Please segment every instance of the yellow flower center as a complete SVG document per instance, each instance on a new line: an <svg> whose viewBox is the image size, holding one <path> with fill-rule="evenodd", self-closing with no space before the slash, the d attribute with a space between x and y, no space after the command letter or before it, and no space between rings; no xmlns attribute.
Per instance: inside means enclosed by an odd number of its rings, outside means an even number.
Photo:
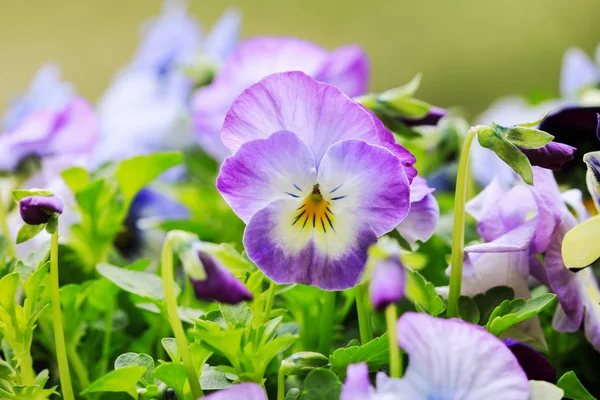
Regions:
<svg viewBox="0 0 600 400"><path fill-rule="evenodd" d="M325 200L319 189L319 184L315 184L311 193L304 200L301 206L297 209L297 213L293 219L292 226L298 226L302 230L308 226L322 231L326 233L328 229L335 231L334 224L334 217L330 207L330 202Z"/></svg>

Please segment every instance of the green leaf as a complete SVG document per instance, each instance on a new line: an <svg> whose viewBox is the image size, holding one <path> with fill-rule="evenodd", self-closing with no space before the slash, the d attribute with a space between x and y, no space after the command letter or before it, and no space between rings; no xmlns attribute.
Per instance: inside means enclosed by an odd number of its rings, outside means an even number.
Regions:
<svg viewBox="0 0 600 400"><path fill-rule="evenodd" d="M338 377L332 372L326 369L315 369L306 377L301 397L302 400L326 400L337 399L340 397L341 389L341 383Z"/></svg>
<svg viewBox="0 0 600 400"><path fill-rule="evenodd" d="M407 299L416 305L420 306L431 315L436 316L444 312L445 306L443 299L436 293L434 285L429 282L419 273L408 268L406 268L406 273L407 279L405 293Z"/></svg>
<svg viewBox="0 0 600 400"><path fill-rule="evenodd" d="M493 311L486 326L488 331L497 336L515 324L539 314L544 308L551 304L556 297L556 295L548 293L528 300L522 299L516 299L511 301L505 300L497 307Z"/></svg>
<svg viewBox="0 0 600 400"><path fill-rule="evenodd" d="M481 127L478 131L478 138L480 145L493 151L525 181L528 185L533 185L533 173L531 165L528 159L518 148L495 133L491 127Z"/></svg>
<svg viewBox="0 0 600 400"><path fill-rule="evenodd" d="M219 370L216 368L205 364L202 369L200 380L201 388L204 390L220 390L228 388L234 385L232 383L227 377L227 373Z"/></svg>
<svg viewBox="0 0 600 400"><path fill-rule="evenodd" d="M18 203L24 198L28 197L37 196L51 196L54 194L51 192L46 190L40 189L30 189L28 190L22 189L20 190L15 190L12 192L14 201Z"/></svg>
<svg viewBox="0 0 600 400"><path fill-rule="evenodd" d="M164 290L161 278L152 274L144 272L133 271L106 264L99 264L97 267L98 272L103 276L125 291L147 298L161 301L164 300ZM173 281L176 297L181 291L179 286Z"/></svg>
<svg viewBox="0 0 600 400"><path fill-rule="evenodd" d="M369 365L369 370L373 372L378 370L389 363L389 346L388 333L385 334L368 342L361 346L352 346L344 348L340 348L334 351L330 358L333 368L340 378L344 379L348 365L361 362L365 362Z"/></svg>
<svg viewBox="0 0 600 400"><path fill-rule="evenodd" d="M155 378L165 383L169 387L174 389L178 398L184 398L184 386L187 379L185 367L179 363L168 363L159 366L154 370L153 374Z"/></svg>
<svg viewBox="0 0 600 400"><path fill-rule="evenodd" d="M140 366L130 366L112 371L96 380L86 389L82 393L82 395L99 392L124 392L130 395L133 399L137 399L137 395L136 386L146 371L146 367Z"/></svg>
<svg viewBox="0 0 600 400"><path fill-rule="evenodd" d="M460 318L465 321L475 324L479 322L480 318L480 314L478 306L472 298L465 296L460 296L458 306L458 313Z"/></svg>
<svg viewBox="0 0 600 400"><path fill-rule="evenodd" d="M176 152L165 152L146 155L140 155L124 161L117 166L116 177L126 205L130 203L138 192L168 169L177 165L183 161L183 154Z"/></svg>
<svg viewBox="0 0 600 400"><path fill-rule="evenodd" d="M19 230L17 236L16 243L19 244L29 240L33 238L43 230L46 224L34 225L24 224Z"/></svg>
<svg viewBox="0 0 600 400"><path fill-rule="evenodd" d="M298 400L300 397L301 393L299 389L297 388L291 388L287 393L285 396L284 400Z"/></svg>
<svg viewBox="0 0 600 400"><path fill-rule="evenodd" d="M19 274L16 272L14 272L4 276L0 281L0 307L4 308L7 312L12 314L15 313L16 303L16 294L19 284Z"/></svg>
<svg viewBox="0 0 600 400"><path fill-rule="evenodd" d="M486 325L490 316L496 307L500 305L505 300L510 300L514 299L514 290L507 286L498 286L488 290L485 294L477 294L473 299L479 308L480 318L479 324Z"/></svg>
<svg viewBox="0 0 600 400"><path fill-rule="evenodd" d="M498 134L514 145L521 148L531 149L540 148L551 142L554 138L554 136L540 130L532 128L520 127L519 126L506 128L495 126L502 129L495 129Z"/></svg>
<svg viewBox="0 0 600 400"><path fill-rule="evenodd" d="M569 371L564 374L558 381L557 386L564 390L564 397L574 400L596 400L581 383L576 375L574 371Z"/></svg>
<svg viewBox="0 0 600 400"><path fill-rule="evenodd" d="M385 111L393 116L399 116L411 119L417 119L425 117L429 112L431 105L422 101L408 97L396 98L393 102L387 102L383 103Z"/></svg>
<svg viewBox="0 0 600 400"><path fill-rule="evenodd" d="M161 343L163 347L173 362L179 362L180 358L177 346L176 339L174 338L166 337L168 338L162 338Z"/></svg>
<svg viewBox="0 0 600 400"><path fill-rule="evenodd" d="M222 315L226 322L234 328L245 327L249 325L252 320L252 310L247 306L245 302L240 303L236 305L219 304L219 307L221 311Z"/></svg>
<svg viewBox="0 0 600 400"><path fill-rule="evenodd" d="M131 352L129 352L119 355L115 361L114 366L115 370L116 370L131 366L141 366L147 368L141 380L144 386L153 383L152 377L152 373L154 368L154 361L152 357L147 354Z"/></svg>
<svg viewBox="0 0 600 400"><path fill-rule="evenodd" d="M89 180L89 174L87 170L81 167L73 167L63 171L61 174L62 178L69 187L74 194L80 191L88 184Z"/></svg>

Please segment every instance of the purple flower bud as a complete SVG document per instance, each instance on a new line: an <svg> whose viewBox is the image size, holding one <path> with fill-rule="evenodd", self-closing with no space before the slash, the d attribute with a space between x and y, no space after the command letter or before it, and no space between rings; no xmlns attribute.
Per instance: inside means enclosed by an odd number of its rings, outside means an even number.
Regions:
<svg viewBox="0 0 600 400"><path fill-rule="evenodd" d="M566 144L554 142L551 142L540 148L528 149L520 148L521 152L525 154L533 166L537 166L556 171L560 171L565 162L573 160L576 148Z"/></svg>
<svg viewBox="0 0 600 400"><path fill-rule="evenodd" d="M433 107L429 110L428 114L421 118L413 119L402 117L395 118L399 121L406 125L411 127L420 126L433 126L437 125L442 118L447 115L447 110L437 107Z"/></svg>
<svg viewBox="0 0 600 400"><path fill-rule="evenodd" d="M393 254L385 258L377 261L373 270L370 286L370 295L372 304L376 310L383 310L390 304L394 303L400 300L404 297L405 285L406 277L404 267L400 261L398 254Z"/></svg>
<svg viewBox="0 0 600 400"><path fill-rule="evenodd" d="M508 347L517 359L523 370L526 374L529 380L537 380L546 381L552 383L556 382L556 371L544 356L529 346L514 339L507 338L503 340L504 344Z"/></svg>
<svg viewBox="0 0 600 400"><path fill-rule="evenodd" d="M48 222L51 216L55 213L62 214L64 205L62 199L55 195L50 196L32 196L21 199L19 203L20 214L24 222L30 225L40 225Z"/></svg>
<svg viewBox="0 0 600 400"><path fill-rule="evenodd" d="M213 256L203 251L199 250L198 255L206 273L206 280L200 280L191 279L194 287L195 296L199 299L209 301L215 301L227 304L237 304L243 301L251 301L253 297L243 283L238 280L234 275Z"/></svg>

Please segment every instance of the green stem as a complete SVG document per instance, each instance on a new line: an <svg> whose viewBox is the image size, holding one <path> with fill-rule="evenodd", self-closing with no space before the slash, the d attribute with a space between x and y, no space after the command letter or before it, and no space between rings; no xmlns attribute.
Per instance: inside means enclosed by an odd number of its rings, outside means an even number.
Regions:
<svg viewBox="0 0 600 400"><path fill-rule="evenodd" d="M73 371L79 382L81 389L87 388L90 384L89 376L87 371L88 369L79 356L75 347L70 345L67 349L68 355ZM103 371L101 375L105 374Z"/></svg>
<svg viewBox="0 0 600 400"><path fill-rule="evenodd" d="M35 379L35 373L33 369L32 360L30 352L30 348L22 353L19 357L20 369L20 373L22 381L21 383L25 386L33 386Z"/></svg>
<svg viewBox="0 0 600 400"><path fill-rule="evenodd" d="M16 257L17 255L16 246L11 235L7 220L7 211L5 205L5 203L0 193L0 228L1 226L3 236L5 237L8 243L8 251L10 256Z"/></svg>
<svg viewBox="0 0 600 400"><path fill-rule="evenodd" d="M355 292L356 302L360 335L361 344L365 344L373 339L373 335L371 323L371 311L367 300L368 288L366 283L356 285Z"/></svg>
<svg viewBox="0 0 600 400"><path fill-rule="evenodd" d="M469 152L472 142L476 135L477 131L471 127L463 144L458 167L454 208L454 223L452 241L451 270L448 300L447 317L458 317L458 302L461 292L464 243L465 221L465 208L467 192L467 182L469 163Z"/></svg>
<svg viewBox="0 0 600 400"><path fill-rule="evenodd" d="M271 312L273 306L275 294L276 284L272 281L271 281L267 292L267 296L265 308L264 313L263 323L269 321L269 316Z"/></svg>
<svg viewBox="0 0 600 400"><path fill-rule="evenodd" d="M284 400L285 396L285 375L284 370L281 366L278 373L277 395L277 400Z"/></svg>
<svg viewBox="0 0 600 400"><path fill-rule="evenodd" d="M400 353L400 349L398 345L397 330L397 309L396 305L392 303L393 304L388 305L385 311L385 314L387 326L389 343L389 353L390 373L390 377L395 378L400 378L402 375L402 358Z"/></svg>
<svg viewBox="0 0 600 400"><path fill-rule="evenodd" d="M336 291L326 291L324 292L322 313L320 329L319 352L329 356L333 340L334 326L334 321L336 306Z"/></svg>
<svg viewBox="0 0 600 400"><path fill-rule="evenodd" d="M102 352L100 364L100 376L103 376L107 372L108 368L109 361L111 349L111 343L113 323L113 311L112 307L106 312L105 319L105 331L103 339L102 348Z"/></svg>
<svg viewBox="0 0 600 400"><path fill-rule="evenodd" d="M172 243L173 235L169 233L163 246L161 257L161 271L165 295L165 299L169 321L175 337L179 353L181 356L186 372L193 398L196 399L203 397L203 393L199 382L199 378L194 366L181 320L178 313L177 300L173 284L174 280Z"/></svg>
<svg viewBox="0 0 600 400"><path fill-rule="evenodd" d="M50 268L51 282L51 296L53 319L54 335L57 359L58 363L62 394L64 400L74 400L74 395L69 368L63 328L61 308L59 286L58 255L58 228L51 238L51 264Z"/></svg>

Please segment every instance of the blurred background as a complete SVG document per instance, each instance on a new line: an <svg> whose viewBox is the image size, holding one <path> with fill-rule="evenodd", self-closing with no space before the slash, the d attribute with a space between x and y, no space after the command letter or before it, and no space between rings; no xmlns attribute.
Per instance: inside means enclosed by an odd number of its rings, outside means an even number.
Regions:
<svg viewBox="0 0 600 400"><path fill-rule="evenodd" d="M424 74L418 97L441 106L462 106L470 118L483 110L497 97L519 93L553 95L558 93L559 72L564 52L570 46L580 47L591 54L600 40L600 25L597 17L600 6L599 0L507 0L499 1L459 0L450 1L358 0L333 1L319 0L268 0L202 1L190 0L191 12L208 28L228 6L238 7L243 14L242 38L258 35L290 35L312 40L330 49L346 43L358 43L365 48L372 61L371 90L378 91L405 83L419 71ZM0 0L0 109L4 109L11 96L27 88L30 80L42 63L53 60L60 65L65 79L74 83L79 93L95 102L107 86L113 74L130 59L138 43L141 24L160 13L162 0L51 0Z"/></svg>

